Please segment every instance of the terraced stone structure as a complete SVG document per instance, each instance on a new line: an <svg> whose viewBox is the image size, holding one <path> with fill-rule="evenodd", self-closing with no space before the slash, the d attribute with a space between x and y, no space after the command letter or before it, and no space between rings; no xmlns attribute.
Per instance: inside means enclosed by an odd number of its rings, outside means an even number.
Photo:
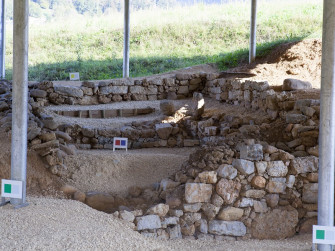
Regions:
<svg viewBox="0 0 335 251"><path fill-rule="evenodd" d="M165 78L121 79L97 83L84 81L80 87L68 86L57 86L50 82L43 82L30 86L28 139L30 148L38 152L45 160L51 172L62 177L72 176L64 165L64 156L74 154L77 148L90 149L111 149L113 136L129 137L129 148L162 147L183 147L201 145L200 149L192 155L180 171L161 181L158 185L148 188L135 187L130 190L127 198L120 203L110 195L98 194L86 194L76 190L69 192L72 197L100 210L108 212L127 221L134 229L149 237L165 239L191 238L206 239L225 239L230 240L250 238L267 239L279 239L291 236L298 232L302 233L311 231L311 226L316 223L317 209L318 169L318 142L320 107L318 93L311 89L308 83L288 79L281 88L270 87L266 81L258 82L239 79L221 78L219 74L179 74ZM181 100L192 96L194 92L201 93L208 99L213 99L224 103L233 112L227 112L203 113L195 115L193 111L165 116L165 119L153 119L146 121L129 121L116 128L100 128L81 126L77 124L59 124L55 117L46 112L50 105L93 105L127 101ZM0 86L0 126L10 131L11 85L3 81ZM69 114L78 117L106 117L106 111L92 109ZM236 106L259 115L241 116L233 111ZM127 200L141 202L136 205L127 202ZM70 116L64 111L57 116ZM116 115L121 116L120 110ZM156 108L153 112L160 112Z"/></svg>

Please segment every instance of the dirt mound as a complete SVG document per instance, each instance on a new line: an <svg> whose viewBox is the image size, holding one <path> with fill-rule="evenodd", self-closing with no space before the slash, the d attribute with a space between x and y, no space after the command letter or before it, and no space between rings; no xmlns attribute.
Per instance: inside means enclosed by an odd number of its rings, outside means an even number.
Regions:
<svg viewBox="0 0 335 251"><path fill-rule="evenodd" d="M59 191L60 185L61 187L61 182L57 176L51 174L45 167L45 165L39 156L33 151L29 151L27 159L27 194L30 195L40 196L41 195L46 196L61 197L65 197ZM0 137L2 141L0 145L0 179L10 179L11 157L11 144L6 142L10 142L9 136L5 133L1 132Z"/></svg>
<svg viewBox="0 0 335 251"><path fill-rule="evenodd" d="M248 73L252 75L249 79L258 80L267 80L270 85L277 86L282 85L284 79L289 78L294 78L310 82L314 88L320 88L321 72L321 55L322 45L321 40L311 39L309 40L305 40L298 42L285 43L278 46L267 56L262 58L257 58L254 63L241 66L227 71L232 73L241 72Z"/></svg>

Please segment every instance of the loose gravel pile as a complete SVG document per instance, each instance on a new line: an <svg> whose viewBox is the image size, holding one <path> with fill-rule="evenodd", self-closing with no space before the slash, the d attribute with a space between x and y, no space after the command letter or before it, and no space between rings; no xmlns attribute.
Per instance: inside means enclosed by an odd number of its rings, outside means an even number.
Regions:
<svg viewBox="0 0 335 251"><path fill-rule="evenodd" d="M29 206L16 210L10 205L5 206L0 208L0 250L86 250L310 250L311 246L311 235L298 236L292 239L276 241L266 240L260 241L256 240L242 241L217 241L191 240L163 241L147 238L130 229L125 222L115 218L111 215L97 211L77 201L43 198L36 198L28 197Z"/></svg>

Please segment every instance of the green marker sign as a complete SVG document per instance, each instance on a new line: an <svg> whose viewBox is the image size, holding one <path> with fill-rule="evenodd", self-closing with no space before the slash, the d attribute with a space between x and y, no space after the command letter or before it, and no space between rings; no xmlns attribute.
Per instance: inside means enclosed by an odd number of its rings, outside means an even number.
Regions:
<svg viewBox="0 0 335 251"><path fill-rule="evenodd" d="M22 181L2 179L1 186L1 197L4 198L15 198L22 199Z"/></svg>
<svg viewBox="0 0 335 251"><path fill-rule="evenodd" d="M321 226L313 225L313 243L322 244L329 244L334 245L335 243L335 227L327 226Z"/></svg>

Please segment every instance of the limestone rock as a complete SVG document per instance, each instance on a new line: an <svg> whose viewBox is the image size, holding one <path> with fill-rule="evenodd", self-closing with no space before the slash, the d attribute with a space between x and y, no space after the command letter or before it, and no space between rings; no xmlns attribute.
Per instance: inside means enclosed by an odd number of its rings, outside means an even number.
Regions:
<svg viewBox="0 0 335 251"><path fill-rule="evenodd" d="M167 123L160 123L155 125L155 129L158 135L161 139L165 139L165 140L169 138L170 134L172 133L173 127L171 124Z"/></svg>
<svg viewBox="0 0 335 251"><path fill-rule="evenodd" d="M279 201L279 194L267 194L265 198L266 198L267 205L273 208L277 206Z"/></svg>
<svg viewBox="0 0 335 251"><path fill-rule="evenodd" d="M128 222L133 222L135 218L134 214L128 211L124 210L119 212L119 217L124 220Z"/></svg>
<svg viewBox="0 0 335 251"><path fill-rule="evenodd" d="M167 231L170 237L170 239L182 239L182 236L181 229L180 225L177 225L173 227L169 227L168 226Z"/></svg>
<svg viewBox="0 0 335 251"><path fill-rule="evenodd" d="M238 203L239 207L246 208L244 207L249 207L253 206L254 202L254 200L250 198L242 198L239 203L239 205Z"/></svg>
<svg viewBox="0 0 335 251"><path fill-rule="evenodd" d="M161 179L160 188L163 192L164 191L171 189L173 189L180 185L180 182L176 182L170 179L163 179L162 181Z"/></svg>
<svg viewBox="0 0 335 251"><path fill-rule="evenodd" d="M212 194L212 185L208 184L196 183L187 183L185 186L185 199L187 203L207 202L209 202Z"/></svg>
<svg viewBox="0 0 335 251"><path fill-rule="evenodd" d="M289 91L305 89L312 89L312 87L311 83L304 81L303 81L296 79L289 78L284 80L282 88L283 91Z"/></svg>
<svg viewBox="0 0 335 251"><path fill-rule="evenodd" d="M251 225L251 233L254 238L261 239L284 239L293 236L295 233L295 229L298 223L298 211L291 206L287 206L287 207L275 209L267 213L262 213L256 217L253 221ZM279 225L281 227L275 227Z"/></svg>
<svg viewBox="0 0 335 251"><path fill-rule="evenodd" d="M203 203L196 203L192 204L184 204L183 206L184 212L196 212L200 211L202 204Z"/></svg>
<svg viewBox="0 0 335 251"><path fill-rule="evenodd" d="M217 183L216 188L216 190L217 194L221 196L223 199L225 204L233 204L239 195L241 187L241 185L238 181L228 180L223 178Z"/></svg>
<svg viewBox="0 0 335 251"><path fill-rule="evenodd" d="M174 104L172 101L164 100L163 99L160 103L160 109L163 114L167 116L171 116L175 113L175 109Z"/></svg>
<svg viewBox="0 0 335 251"><path fill-rule="evenodd" d="M257 173L261 175L265 173L267 168L267 162L265 161L259 161L261 162L256 162L255 165L256 165Z"/></svg>
<svg viewBox="0 0 335 251"><path fill-rule="evenodd" d="M198 177L201 183L215 184L217 181L217 173L214 171L205 171L201 173L199 173Z"/></svg>
<svg viewBox="0 0 335 251"><path fill-rule="evenodd" d="M65 95L67 96L80 98L83 97L83 92L80 88L68 86L54 86L54 88L55 92L61 94L61 95Z"/></svg>
<svg viewBox="0 0 335 251"><path fill-rule="evenodd" d="M254 163L250 161L241 159L234 159L232 165L239 171L243 174L245 175L249 175L253 173L254 173L255 170Z"/></svg>
<svg viewBox="0 0 335 251"><path fill-rule="evenodd" d="M313 217L315 218L310 218L303 221L300 226L299 234L312 234L313 226L313 225L317 225L317 217Z"/></svg>
<svg viewBox="0 0 335 251"><path fill-rule="evenodd" d="M230 221L235 221L241 219L243 215L244 211L243 209L234 207L226 207L228 208L223 208L220 212L217 217L219 220Z"/></svg>
<svg viewBox="0 0 335 251"><path fill-rule="evenodd" d="M318 201L318 183L307 183L309 184L304 184L303 189L302 197L302 201L308 203L317 203Z"/></svg>
<svg viewBox="0 0 335 251"><path fill-rule="evenodd" d="M148 216L136 217L137 229L138 230L155 229L161 228L161 223L160 219L158 215L146 215Z"/></svg>
<svg viewBox="0 0 335 251"><path fill-rule="evenodd" d="M162 226L168 226L175 225L179 224L179 217L169 217L165 218L162 222Z"/></svg>
<svg viewBox="0 0 335 251"><path fill-rule="evenodd" d="M308 117L302 114L287 114L286 117L286 123L291 124L297 124L302 123L306 121ZM283 150L285 150L284 148Z"/></svg>
<svg viewBox="0 0 335 251"><path fill-rule="evenodd" d="M208 229L209 233L220 235L240 236L244 236L246 233L246 229L245 225L241 222L237 221L227 221L215 220L211 220L213 221L209 221L209 227Z"/></svg>
<svg viewBox="0 0 335 251"><path fill-rule="evenodd" d="M270 180L267 185L266 188L269 193L284 193L286 188L286 180L284 177L284 182L280 180L277 180L273 178L273 179Z"/></svg>
<svg viewBox="0 0 335 251"><path fill-rule="evenodd" d="M253 204L254 210L257 213L265 213L269 210L268 209L267 205L265 201L257 201L255 200Z"/></svg>
<svg viewBox="0 0 335 251"><path fill-rule="evenodd" d="M197 92L194 92L191 106L191 112L194 119L199 119L204 112L205 106L205 101L202 94Z"/></svg>
<svg viewBox="0 0 335 251"><path fill-rule="evenodd" d="M206 216L208 220L211 220L215 218L215 217L218 213L220 209L220 207L216 207L215 205L208 203L204 203L201 208L203 212Z"/></svg>
<svg viewBox="0 0 335 251"><path fill-rule="evenodd" d="M212 196L211 201L212 204L218 207L221 207L223 205L224 201L221 196L220 196L216 193L215 192Z"/></svg>
<svg viewBox="0 0 335 251"><path fill-rule="evenodd" d="M289 167L293 174L302 174L306 173L317 172L318 168L318 158L314 156L308 156L310 157L306 157L296 158L290 162L290 163Z"/></svg>
<svg viewBox="0 0 335 251"><path fill-rule="evenodd" d="M237 175L237 169L235 168L231 165L223 164L224 165L220 165L217 171L217 175L221 177L226 178L231 180L235 178Z"/></svg>
<svg viewBox="0 0 335 251"><path fill-rule="evenodd" d="M250 145L243 145L240 149L240 158L243 159L247 160L258 161L263 159L263 146L259 144L254 144Z"/></svg>
<svg viewBox="0 0 335 251"><path fill-rule="evenodd" d="M147 210L147 214L153 214L157 215L161 217L163 217L167 214L169 210L169 206L162 203L159 204L152 207Z"/></svg>
<svg viewBox="0 0 335 251"><path fill-rule="evenodd" d="M266 179L264 177L260 176L254 176L251 181L251 184L253 187L261 189L265 187L266 183Z"/></svg>
<svg viewBox="0 0 335 251"><path fill-rule="evenodd" d="M285 177L288 171L288 170L287 166L282 162L284 161L270 161L268 164L267 168L267 172L270 176L275 177Z"/></svg>
<svg viewBox="0 0 335 251"><path fill-rule="evenodd" d="M264 197L266 193L264 190L259 190L251 189L246 191L245 190L244 196L250 198L259 199Z"/></svg>
<svg viewBox="0 0 335 251"><path fill-rule="evenodd" d="M38 98L45 98L47 96L47 92L43 90L37 89L31 89L33 90L29 90L31 91L29 92L31 97Z"/></svg>

